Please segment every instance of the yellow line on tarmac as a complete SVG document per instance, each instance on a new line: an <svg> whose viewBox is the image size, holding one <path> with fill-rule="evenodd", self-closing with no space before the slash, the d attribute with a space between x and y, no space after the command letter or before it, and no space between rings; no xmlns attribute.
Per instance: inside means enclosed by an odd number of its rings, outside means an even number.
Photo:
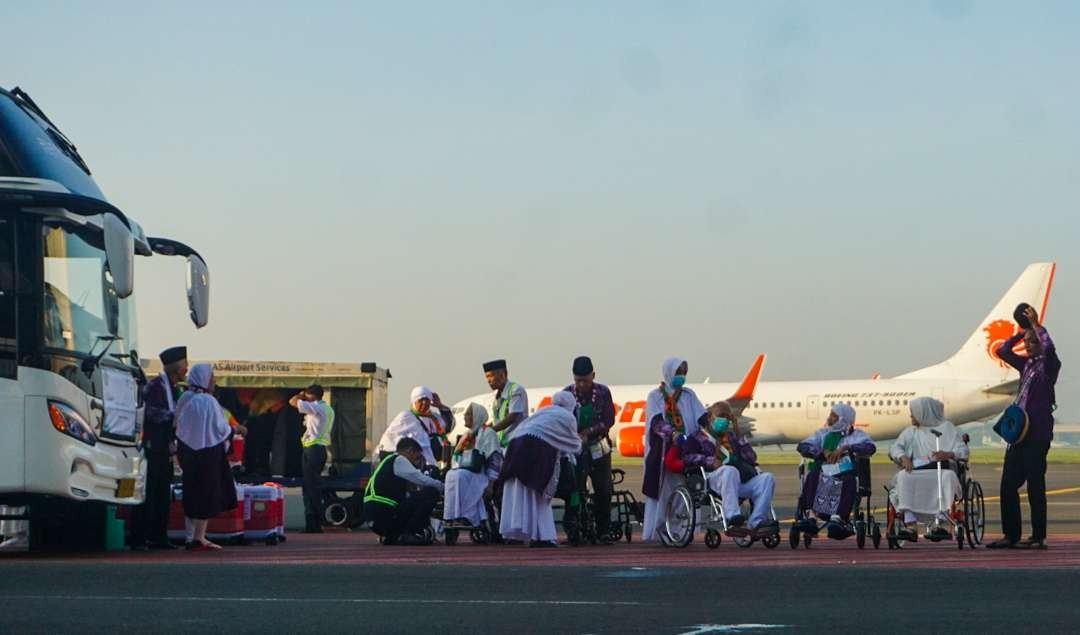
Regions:
<svg viewBox="0 0 1080 635"><path fill-rule="evenodd" d="M1050 497L1051 496L1075 493L1080 493L1080 486L1046 491L1046 496ZM1000 501L1000 496L984 497L984 502L995 502ZM872 512L876 514L880 513L884 513L887 511L887 507L873 509ZM1021 498L1027 498L1027 493L1025 492L1021 494Z"/></svg>

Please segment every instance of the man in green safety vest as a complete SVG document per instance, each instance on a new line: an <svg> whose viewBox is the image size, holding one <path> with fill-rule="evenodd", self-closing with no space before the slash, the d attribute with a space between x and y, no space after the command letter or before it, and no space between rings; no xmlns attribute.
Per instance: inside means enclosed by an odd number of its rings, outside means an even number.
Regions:
<svg viewBox="0 0 1080 635"><path fill-rule="evenodd" d="M494 391L491 413L492 428L498 433L500 441L503 447L508 446L510 435L520 422L528 416L528 400L527 393L524 387L508 379L507 365L506 361L501 359L484 363L483 368L488 385Z"/></svg>
<svg viewBox="0 0 1080 635"><path fill-rule="evenodd" d="M443 483L426 475L418 469L424 462L421 444L414 439L403 436L396 445L396 451L382 459L377 465L368 481L364 494L364 517L372 522L372 531L381 537L384 545L413 545L428 544L422 533L429 524L432 512L444 487Z"/></svg>
<svg viewBox="0 0 1080 635"><path fill-rule="evenodd" d="M322 472L326 464L331 431L335 415L333 409L323 400L324 390L321 385L313 384L290 399L289 404L304 415L304 430L301 440L303 448L302 463L303 485L302 489L305 512L305 533L322 533L321 525L322 513L322 493L321 488Z"/></svg>

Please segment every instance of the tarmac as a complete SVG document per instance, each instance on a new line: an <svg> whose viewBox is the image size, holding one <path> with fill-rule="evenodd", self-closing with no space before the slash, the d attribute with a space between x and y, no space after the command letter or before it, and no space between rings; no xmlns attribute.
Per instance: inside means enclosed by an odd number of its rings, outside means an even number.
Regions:
<svg viewBox="0 0 1080 635"><path fill-rule="evenodd" d="M744 550L728 540L712 551L699 539L683 550L642 543L551 549L470 544L466 538L457 546L382 547L369 531L331 531L322 535L291 534L283 544L228 547L220 553L175 552L74 554L4 554L0 560L0 613L5 632L166 632L583 633L639 633L818 632L857 629L872 632L953 631L1078 632L1080 624L1080 465L1050 465L1050 550L1042 551L959 550L955 543L918 543L897 551L857 547L854 541L816 540L810 549L791 550L786 541L771 551L758 544ZM996 491L999 473L994 466L976 466L974 476L987 488L987 540L998 536ZM778 467L777 513L786 521L795 500L794 467ZM885 483L891 470L879 468L875 476ZM633 489L636 475L632 470L626 486Z"/></svg>

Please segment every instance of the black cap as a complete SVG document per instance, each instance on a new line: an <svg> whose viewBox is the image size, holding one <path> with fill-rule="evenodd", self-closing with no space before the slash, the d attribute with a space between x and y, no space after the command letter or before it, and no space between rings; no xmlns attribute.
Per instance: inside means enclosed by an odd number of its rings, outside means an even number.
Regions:
<svg viewBox="0 0 1080 635"><path fill-rule="evenodd" d="M572 372L574 376L583 376L588 375L595 371L591 359L587 356L580 356L574 359L572 367Z"/></svg>
<svg viewBox="0 0 1080 635"><path fill-rule="evenodd" d="M483 368L484 372L492 372L498 370L507 370L507 362L503 359L489 361L483 364Z"/></svg>
<svg viewBox="0 0 1080 635"><path fill-rule="evenodd" d="M1028 329L1032 328L1030 321L1024 313L1027 309L1032 307L1026 303L1020 303L1014 311L1013 316L1016 321L1022 329Z"/></svg>
<svg viewBox="0 0 1080 635"><path fill-rule="evenodd" d="M167 366L187 359L187 348L183 346L178 346L167 349L160 354L159 358L163 365Z"/></svg>

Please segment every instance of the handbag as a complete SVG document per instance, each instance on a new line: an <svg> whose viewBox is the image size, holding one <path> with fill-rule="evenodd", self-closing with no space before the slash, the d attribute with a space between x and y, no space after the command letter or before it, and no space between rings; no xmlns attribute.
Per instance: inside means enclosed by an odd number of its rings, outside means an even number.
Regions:
<svg viewBox="0 0 1080 635"><path fill-rule="evenodd" d="M559 474L555 497L565 499L569 498L573 493L577 491L577 476L574 464L566 457L562 457L559 462Z"/></svg>
<svg viewBox="0 0 1080 635"><path fill-rule="evenodd" d="M484 471L486 464L486 459L483 453L476 449L472 448L464 451L460 455L457 467L471 472L478 473Z"/></svg>
<svg viewBox="0 0 1080 635"><path fill-rule="evenodd" d="M1013 445L1021 443L1025 438L1029 429L1029 418L1025 410L1021 408L1017 405L1013 404L1006 409L993 427L993 431L1001 437L1007 444Z"/></svg>

